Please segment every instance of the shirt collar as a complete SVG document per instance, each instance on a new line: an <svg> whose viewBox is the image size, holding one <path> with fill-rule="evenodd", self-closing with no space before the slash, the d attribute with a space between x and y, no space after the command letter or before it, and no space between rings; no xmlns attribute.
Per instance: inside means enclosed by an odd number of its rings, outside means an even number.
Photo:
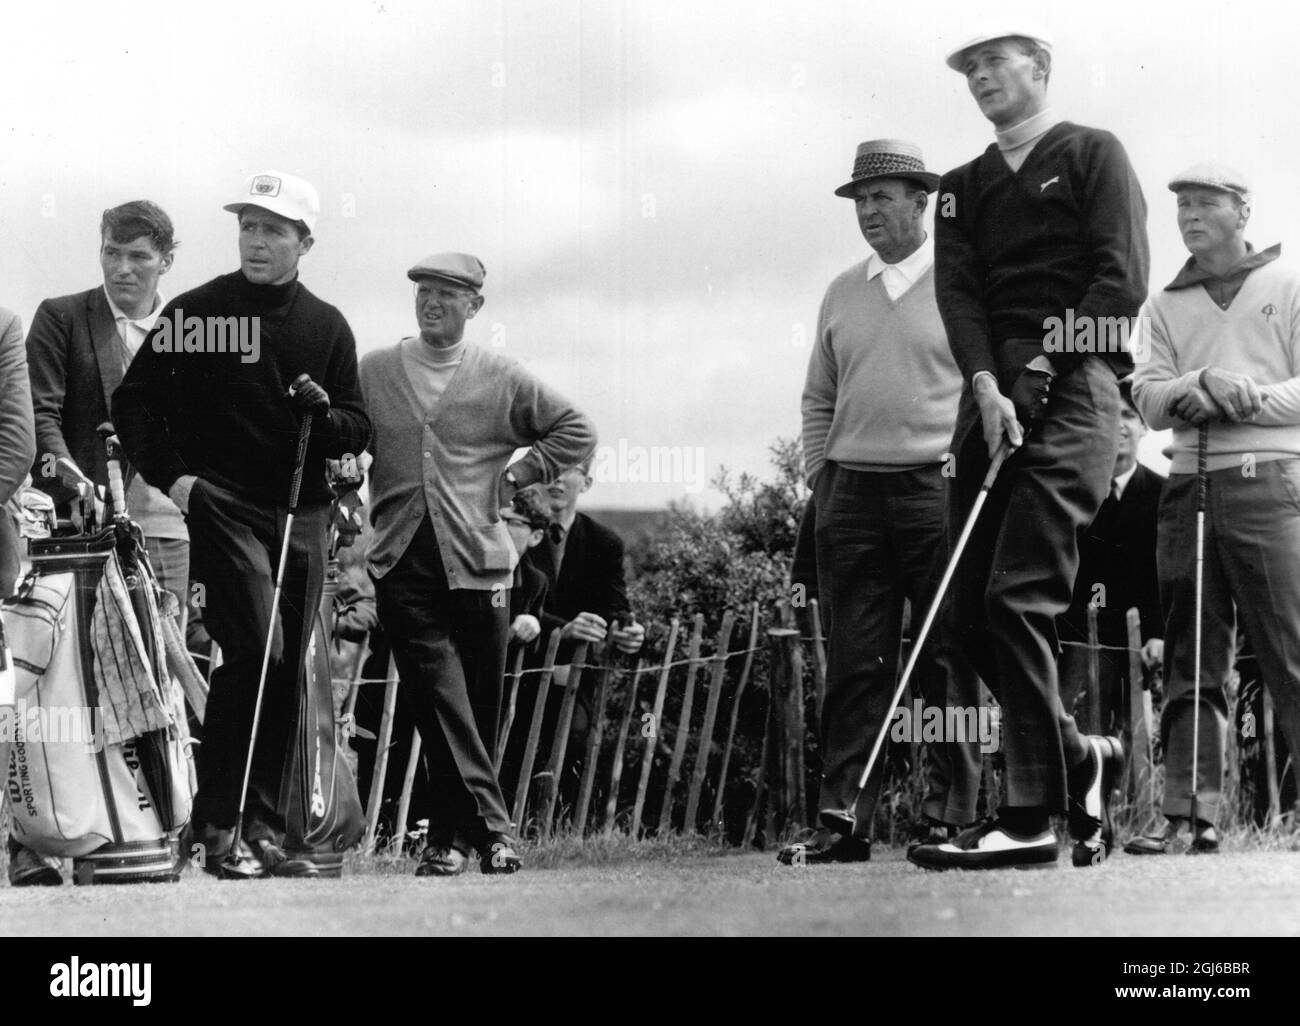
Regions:
<svg viewBox="0 0 1300 1026"><path fill-rule="evenodd" d="M1117 492L1117 499L1121 498L1130 481L1136 472L1138 464L1135 462L1133 466L1126 472L1118 476L1113 479L1113 491Z"/></svg>
<svg viewBox="0 0 1300 1026"><path fill-rule="evenodd" d="M116 322L124 320L141 326L147 330L151 330L165 302L163 295L159 292L155 294L155 302L149 313L139 318L131 318L116 305L108 294L106 287L102 287L111 312Z"/></svg>
<svg viewBox="0 0 1300 1026"><path fill-rule="evenodd" d="M1281 253L1281 243L1262 251L1256 251L1248 241L1246 256L1223 275L1218 276L1218 280L1227 281L1239 276L1243 276L1250 271L1277 259ZM1216 280L1215 276L1199 267L1193 255L1187 261L1170 284L1165 287L1166 292L1193 286L1200 283Z"/></svg>
<svg viewBox="0 0 1300 1026"><path fill-rule="evenodd" d="M875 278L887 268L892 268L901 274L909 285L913 284L934 264L934 243L928 232L923 242L911 255L893 264L888 264L873 250L868 258L867 265L867 274L868 280Z"/></svg>
<svg viewBox="0 0 1300 1026"><path fill-rule="evenodd" d="M1050 107L1003 131L995 131L998 149L1002 151L1017 149L1041 137L1061 120L1055 113Z"/></svg>

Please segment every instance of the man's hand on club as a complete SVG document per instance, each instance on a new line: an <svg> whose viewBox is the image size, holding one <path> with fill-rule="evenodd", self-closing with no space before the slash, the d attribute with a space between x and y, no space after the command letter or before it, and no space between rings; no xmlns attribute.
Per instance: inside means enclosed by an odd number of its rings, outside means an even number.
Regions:
<svg viewBox="0 0 1300 1026"><path fill-rule="evenodd" d="M1001 444L1004 435L1014 448L1023 444L1023 430L1017 418L1016 409L1012 401L999 391L996 380L991 374L981 373L975 377L972 387L981 415L984 436L990 458L994 456Z"/></svg>
<svg viewBox="0 0 1300 1026"><path fill-rule="evenodd" d="M1224 411L1214 399L1207 392L1196 385L1191 385L1187 390L1172 401L1169 407L1170 414L1198 427L1204 423L1225 419Z"/></svg>
<svg viewBox="0 0 1300 1026"><path fill-rule="evenodd" d="M620 651L630 655L638 652L644 643L645 631L644 626L639 623L634 622L621 626L617 626L609 631L608 635L611 641Z"/></svg>
<svg viewBox="0 0 1300 1026"><path fill-rule="evenodd" d="M1045 370L1030 367L1026 367L1015 381L1010 398L1019 422L1030 430L1044 419L1049 401L1049 396L1053 375Z"/></svg>
<svg viewBox="0 0 1300 1026"><path fill-rule="evenodd" d="M582 612L562 628L561 637L566 640L586 641L592 643L598 643L606 638L607 630L607 621L597 614L588 612Z"/></svg>
<svg viewBox="0 0 1300 1026"><path fill-rule="evenodd" d="M529 643L538 637L541 632L539 620L534 616L527 614L519 614L510 625L510 633L513 638L525 643Z"/></svg>
<svg viewBox="0 0 1300 1026"><path fill-rule="evenodd" d="M1263 409L1263 397L1258 387L1248 376L1218 368L1209 367L1200 373L1198 384L1220 408L1228 421L1239 422L1251 419Z"/></svg>
<svg viewBox="0 0 1300 1026"><path fill-rule="evenodd" d="M317 416L327 413L330 408L330 399L326 390L304 373L294 381L290 388L290 400L299 413L311 413Z"/></svg>
<svg viewBox="0 0 1300 1026"><path fill-rule="evenodd" d="M180 510L184 514L188 515L191 490L197 479L197 475L181 475L171 486L168 491L168 495L171 500Z"/></svg>

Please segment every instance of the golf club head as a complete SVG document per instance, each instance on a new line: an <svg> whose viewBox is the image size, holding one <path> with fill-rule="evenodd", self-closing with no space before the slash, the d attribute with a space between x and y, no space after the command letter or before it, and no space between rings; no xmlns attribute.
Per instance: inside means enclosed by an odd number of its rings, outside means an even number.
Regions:
<svg viewBox="0 0 1300 1026"><path fill-rule="evenodd" d="M218 868L218 875L221 879L232 880L241 880L258 879L265 875L264 868L258 860L241 852L233 850L220 861Z"/></svg>
<svg viewBox="0 0 1300 1026"><path fill-rule="evenodd" d="M819 815L820 823L825 828L835 833L847 836L851 835L856 825L856 817L852 809L821 809Z"/></svg>

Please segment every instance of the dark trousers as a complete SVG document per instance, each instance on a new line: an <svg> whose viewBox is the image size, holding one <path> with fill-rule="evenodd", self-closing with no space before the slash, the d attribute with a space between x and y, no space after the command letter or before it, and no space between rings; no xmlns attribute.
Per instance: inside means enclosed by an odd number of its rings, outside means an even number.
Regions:
<svg viewBox="0 0 1300 1026"><path fill-rule="evenodd" d="M429 778L429 844L483 852L494 834L510 835L511 826L493 764L501 708L509 612L492 591L449 589L434 529L427 515L401 558L385 576L375 581L378 615L391 644L400 680L397 696L397 719L414 723L420 732Z"/></svg>
<svg viewBox="0 0 1300 1026"><path fill-rule="evenodd" d="M1118 445L1119 395L1115 373L1096 356L1087 356L1077 367L1055 379L1043 422L1027 434L1023 447L1005 463L988 498L954 577L950 627L952 636L1002 705L1002 746L1006 761L1006 807L1067 811L1067 771L1081 766L1088 757L1087 742L1063 707L1058 689L1056 619L1069 608L1079 561L1077 533L1091 524L1108 492ZM990 463L978 408L968 387L962 395L953 449L957 465L948 525L953 543L966 522ZM1001 381L1002 392L1009 392L1014 368Z"/></svg>
<svg viewBox="0 0 1300 1026"><path fill-rule="evenodd" d="M202 586L203 623L222 651L222 665L213 672L205 719L193 817L196 823L224 829L235 826L264 649L271 620L271 605L287 510L262 508L231 492L200 479L192 489L187 523L190 535L190 572ZM321 599L327 552L328 506L297 510L291 538L248 792L245 835L279 840L285 825L278 807L282 778L295 718L295 699L304 667L310 625Z"/></svg>
<svg viewBox="0 0 1300 1026"><path fill-rule="evenodd" d="M1201 643L1196 787L1198 819L1217 823L1223 781L1228 709L1225 688L1233 667L1235 621L1238 617L1258 660L1259 672L1275 703L1277 725L1292 752L1300 751L1300 458L1259 462L1248 475L1239 466L1208 473L1202 588ZM1196 475L1170 475L1161 494L1158 533L1158 564L1161 603L1165 619L1165 700L1160 720L1166 777L1162 811L1169 817L1190 816L1194 706L1196 702L1195 649ZM1253 733L1262 735L1263 723L1258 722Z"/></svg>
<svg viewBox="0 0 1300 1026"><path fill-rule="evenodd" d="M844 809L852 799L873 744L884 723L896 684L904 601L911 601L913 636L918 631L929 608L946 563L944 479L940 467L881 473L855 472L828 461L817 480L815 533L820 596L827 623L826 692L822 716L823 777L820 807ZM960 826L974 820L981 766L977 736L947 738L927 746L925 815ZM979 707L978 682L955 650L941 658L933 629L912 677L925 707ZM857 834L868 837L885 765L884 748L856 806ZM914 740L920 741L920 724L915 724Z"/></svg>

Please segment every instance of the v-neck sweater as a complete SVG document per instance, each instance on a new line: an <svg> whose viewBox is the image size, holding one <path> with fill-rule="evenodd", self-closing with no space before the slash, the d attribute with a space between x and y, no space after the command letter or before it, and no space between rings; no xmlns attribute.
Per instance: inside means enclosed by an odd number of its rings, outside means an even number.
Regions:
<svg viewBox="0 0 1300 1026"><path fill-rule="evenodd" d="M1132 394L1151 429L1174 428L1171 474L1195 474L1199 429L1168 413L1169 403L1210 366L1250 376L1266 396L1261 413L1248 423L1212 423L1208 438L1208 470L1242 469L1255 463L1300 456L1300 273L1277 260L1252 269L1225 311L1198 281L1183 287L1170 287L1153 295L1144 309L1149 336L1150 358L1137 364Z"/></svg>
<svg viewBox="0 0 1300 1026"><path fill-rule="evenodd" d="M962 382L947 342L934 299L933 268L924 271L913 286L896 300L890 299L880 276L869 277L870 261L863 261L839 275L829 286L821 307L816 340L809 364L802 404L806 478L813 480L827 459L859 471L897 471L939 463L950 444Z"/></svg>
<svg viewBox="0 0 1300 1026"><path fill-rule="evenodd" d="M361 391L371 416L370 516L374 530L367 557L369 571L381 579L403 555L424 518L429 517L439 544L449 589L483 590L510 587L517 556L499 512L500 480L517 448L532 447L513 469L520 488L537 481L546 482L581 462L596 448L594 424L567 400L512 359L470 344L436 404L428 405L417 395L404 366L401 343L365 354L359 368ZM415 409L428 410L422 418Z"/></svg>
<svg viewBox="0 0 1300 1026"><path fill-rule="evenodd" d="M1135 317L1146 295L1149 266L1145 200L1123 147L1111 133L1062 120L1039 138L1017 172L1010 168L995 142L977 159L942 176L936 205L936 298L956 361L968 382L979 371L1000 372L998 354L1006 340L1046 339L1052 318L1094 319ZM1085 358L1086 352L1046 352L1059 373L1066 373ZM1121 375L1133 368L1128 352L1099 354Z"/></svg>

